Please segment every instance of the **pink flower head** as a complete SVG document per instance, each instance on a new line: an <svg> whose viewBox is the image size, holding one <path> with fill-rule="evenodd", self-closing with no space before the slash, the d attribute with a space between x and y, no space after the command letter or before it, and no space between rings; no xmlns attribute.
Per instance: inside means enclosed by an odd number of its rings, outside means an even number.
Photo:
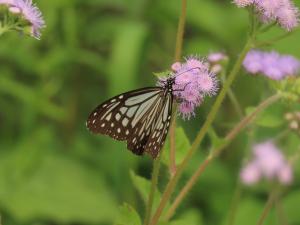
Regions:
<svg viewBox="0 0 300 225"><path fill-rule="evenodd" d="M45 23L41 13L40 11L35 4L32 3L32 0L11 0L11 4L10 4L15 12L17 7L20 11L24 19L28 21L31 25L31 36L35 37L36 39L40 39L41 34L40 33L40 29L44 28L45 27Z"/></svg>
<svg viewBox="0 0 300 225"><path fill-rule="evenodd" d="M182 117L184 119L190 119L191 116L194 116L195 105L194 105L191 103L186 101L182 101L184 102L181 102L178 109L179 109L179 113Z"/></svg>
<svg viewBox="0 0 300 225"><path fill-rule="evenodd" d="M258 182L262 176L268 180L276 180L283 184L288 184L292 182L292 169L282 153L274 144L274 143L270 141L265 142L261 143L254 146L253 149L254 158L243 168L240 175L242 182L248 185Z"/></svg>
<svg viewBox="0 0 300 225"><path fill-rule="evenodd" d="M241 171L240 176L243 183L247 185L251 185L257 183L260 179L262 175L260 170L259 167L255 161L253 161L246 165Z"/></svg>
<svg viewBox="0 0 300 225"><path fill-rule="evenodd" d="M0 0L0 6L1 4L8 5L12 5L14 0Z"/></svg>
<svg viewBox="0 0 300 225"><path fill-rule="evenodd" d="M256 156L256 160L260 168L263 175L269 179L273 179L284 166L286 162L285 161L284 157L280 150L270 141L266 141L268 142L261 143L254 146L253 149L254 155Z"/></svg>
<svg viewBox="0 0 300 225"><path fill-rule="evenodd" d="M207 58L210 63L217 63L221 61L226 59L227 57L224 53L220 52L212 52L214 53L210 53Z"/></svg>
<svg viewBox="0 0 300 225"><path fill-rule="evenodd" d="M287 185L292 183L293 177L293 173L292 168L289 164L285 164L283 168L281 168L280 172L279 170L278 177L279 181L283 184L287 184Z"/></svg>
<svg viewBox="0 0 300 225"><path fill-rule="evenodd" d="M256 50L252 50L250 51L249 51L245 58L243 62L243 65L248 72L254 74L261 72L263 67L262 62L263 56L262 52Z"/></svg>
<svg viewBox="0 0 300 225"><path fill-rule="evenodd" d="M239 7L245 7L250 5L254 5L258 13L259 17L263 23L271 23L272 21L276 21L281 27L288 31L290 31L298 26L299 22L299 11L298 9L291 0L238 0L234 0L234 3Z"/></svg>
<svg viewBox="0 0 300 225"><path fill-rule="evenodd" d="M176 63L172 64L171 68L174 72L175 70L175 72L180 70L182 66L180 62L174 62Z"/></svg>
<svg viewBox="0 0 300 225"><path fill-rule="evenodd" d="M170 76L174 78L173 93L177 101L180 102L179 108L179 112L184 119L189 119L194 113L195 108L201 104L205 95L211 96L216 94L218 83L215 77L214 73L210 72L208 68L208 64L202 60L196 57L190 57L186 58L184 63L177 62L172 65L172 70L175 72ZM160 78L157 85L161 86L164 85L166 78Z"/></svg>
<svg viewBox="0 0 300 225"><path fill-rule="evenodd" d="M243 65L244 67L249 73L254 74L260 73L271 79L280 80L290 75L295 75L299 73L300 69L300 61L292 56L288 55L281 55L275 51L269 52L265 52L257 50L251 50L247 55L244 60Z"/></svg>

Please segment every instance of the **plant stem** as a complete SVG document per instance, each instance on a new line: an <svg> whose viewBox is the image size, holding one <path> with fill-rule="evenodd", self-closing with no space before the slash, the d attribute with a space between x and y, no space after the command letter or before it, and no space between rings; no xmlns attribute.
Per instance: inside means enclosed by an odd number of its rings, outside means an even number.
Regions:
<svg viewBox="0 0 300 225"><path fill-rule="evenodd" d="M179 61L181 58L182 52L183 40L185 25L186 20L186 16L187 0L182 0L181 7L181 12L178 25L176 40L175 58L175 61Z"/></svg>
<svg viewBox="0 0 300 225"><path fill-rule="evenodd" d="M186 17L187 0L182 0L181 7L181 12L179 20L176 38L176 43L174 59L176 63L176 61L180 61L182 53L183 40L185 27ZM171 176L172 177L176 172L176 149L175 138L176 120L177 108L175 103L174 105L174 110L173 117L170 128L170 163L169 168Z"/></svg>
<svg viewBox="0 0 300 225"><path fill-rule="evenodd" d="M270 210L272 207L278 194L278 190L275 188L270 194L267 201L262 213L256 225L262 225L264 223L265 219L270 211Z"/></svg>
<svg viewBox="0 0 300 225"><path fill-rule="evenodd" d="M242 110L240 105L234 93L230 87L228 90L228 96L236 112L241 119L243 116L243 110ZM226 71L224 71L225 73L221 75L222 81L223 84L226 80L226 79L225 75Z"/></svg>
<svg viewBox="0 0 300 225"><path fill-rule="evenodd" d="M275 200L275 204L276 212L278 216L279 224L284 225L288 225L287 218L287 217L284 212L282 205L282 204L279 198L276 198Z"/></svg>
<svg viewBox="0 0 300 225"><path fill-rule="evenodd" d="M241 198L242 190L240 182L238 182L236 189L234 193L234 195L229 209L228 220L228 225L234 225L235 220L236 212L238 208L238 204Z"/></svg>
<svg viewBox="0 0 300 225"><path fill-rule="evenodd" d="M144 224L147 225L149 224L149 221L151 217L153 203L155 194L158 181L159 171L160 167L161 155L163 154L160 154L157 159L156 158L153 162L153 166L151 182L151 187L149 195L148 200L146 207L145 219Z"/></svg>
<svg viewBox="0 0 300 225"><path fill-rule="evenodd" d="M243 119L228 133L224 139L227 142L225 142L211 153L202 164L201 164L193 175L182 189L170 207L166 214L166 220L168 220L174 215L175 211L184 198L189 192L196 182L199 177L203 172L212 160L219 155L232 140L254 119L258 113L259 113L275 102L280 99L281 94L275 94L262 102L262 103L257 106L256 110L255 110L250 114Z"/></svg>
<svg viewBox="0 0 300 225"><path fill-rule="evenodd" d="M250 37L244 47L226 81L211 110L208 115L206 120L199 132L196 138L187 154L182 163L178 167L176 172L173 177L169 181L165 190L162 196L162 198L158 207L149 225L156 225L170 197L173 192L178 180L183 172L188 163L199 146L204 137L211 125L225 97L230 86L235 79L239 71L243 61L248 51L251 49L253 40L252 37Z"/></svg>

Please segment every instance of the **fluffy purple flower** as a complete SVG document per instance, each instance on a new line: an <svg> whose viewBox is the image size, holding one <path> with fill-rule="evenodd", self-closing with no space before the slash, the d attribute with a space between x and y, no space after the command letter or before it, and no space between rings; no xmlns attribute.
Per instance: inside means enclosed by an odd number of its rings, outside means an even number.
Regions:
<svg viewBox="0 0 300 225"><path fill-rule="evenodd" d="M269 23L273 21L276 21L280 26L288 31L290 31L299 25L299 11L298 9L291 0L234 0L234 3L239 7L245 7L250 5L254 5L258 13L260 18L263 23Z"/></svg>
<svg viewBox="0 0 300 225"><path fill-rule="evenodd" d="M185 101L184 101L180 103L179 106L178 111L179 109L179 113L183 118L184 119L190 119L190 117L195 115L194 111L196 106L193 104L189 102Z"/></svg>
<svg viewBox="0 0 300 225"><path fill-rule="evenodd" d="M288 55L281 55L275 51L269 52L265 52L257 50L250 50L244 60L243 65L247 72L252 74L256 74L260 73L272 79L276 80L280 80L290 75L297 75L300 71L300 61L292 56Z"/></svg>
<svg viewBox="0 0 300 225"><path fill-rule="evenodd" d="M40 39L41 34L40 33L40 29L44 28L45 27L45 23L41 12L36 5L32 3L32 0L14 0L13 6L19 8L21 11L22 15L26 21L27 20L31 25L31 35L37 39Z"/></svg>
<svg viewBox="0 0 300 225"><path fill-rule="evenodd" d="M12 2L15 0L0 0L0 4L10 5L14 3Z"/></svg>
<svg viewBox="0 0 300 225"><path fill-rule="evenodd" d="M19 14L23 20L27 21L30 26L29 25L30 30L29 32L31 36L35 37L36 39L40 39L41 33L40 35L40 30L45 27L45 23L43 19L42 15L40 11L36 5L32 3L32 0L0 0L0 4L5 4L8 8L9 12L13 14ZM24 28L24 29L26 33L26 28Z"/></svg>
<svg viewBox="0 0 300 225"><path fill-rule="evenodd" d="M273 142L267 141L262 143L258 144L253 147L253 153L254 157L241 171L240 176L243 183L249 185L257 183L262 177L266 178L268 180L276 180L283 184L288 184L292 182L293 176L292 168L280 150L275 146Z"/></svg>
<svg viewBox="0 0 300 225"><path fill-rule="evenodd" d="M218 87L218 83L214 73L209 71L209 64L201 60L196 57L188 57L184 63L176 62L171 67L174 72L171 76L175 79L175 83L173 86L173 92L176 99L179 103L179 112L184 119L188 119L195 114L194 113L195 108L201 104L205 96L210 96L215 95ZM159 85L163 85L165 78L160 78L158 84Z"/></svg>

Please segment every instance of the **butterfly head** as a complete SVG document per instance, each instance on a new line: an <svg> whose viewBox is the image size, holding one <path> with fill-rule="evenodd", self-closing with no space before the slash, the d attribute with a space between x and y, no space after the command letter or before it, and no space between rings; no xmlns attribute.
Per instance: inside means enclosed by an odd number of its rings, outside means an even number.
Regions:
<svg viewBox="0 0 300 225"><path fill-rule="evenodd" d="M167 92L172 92L173 90L173 86L175 83L175 77L169 77L164 83L164 87L169 91Z"/></svg>

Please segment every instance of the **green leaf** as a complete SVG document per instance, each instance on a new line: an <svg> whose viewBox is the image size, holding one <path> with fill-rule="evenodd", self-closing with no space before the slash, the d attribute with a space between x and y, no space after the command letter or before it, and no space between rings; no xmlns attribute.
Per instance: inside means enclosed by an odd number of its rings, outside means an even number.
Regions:
<svg viewBox="0 0 300 225"><path fill-rule="evenodd" d="M238 204L238 206L235 218L235 224L252 225L257 223L262 214L265 203L266 202L262 203L254 198L246 198ZM266 217L265 221L264 222L265 225L271 224L275 224L276 219L274 214L271 210ZM268 199L264 200L267 201L267 200Z"/></svg>
<svg viewBox="0 0 300 225"><path fill-rule="evenodd" d="M110 86L109 89L111 95L112 95L135 88L137 86L136 82L136 78L141 61L141 56L143 52L143 47L145 43L146 39L148 35L148 30L144 23L128 21L119 29L114 40L113 46L111 51L111 58L108 67L109 76L108 77Z"/></svg>
<svg viewBox="0 0 300 225"><path fill-rule="evenodd" d="M119 210L119 214L117 219L115 223L115 225L142 225L141 220L138 214L133 207L126 203L124 203L123 206L121 206Z"/></svg>
<svg viewBox="0 0 300 225"><path fill-rule="evenodd" d="M167 222L160 222L159 225L202 225L203 223L202 214L198 211L200 210L194 209L190 209L186 211L185 212L178 216L178 219Z"/></svg>
<svg viewBox="0 0 300 225"><path fill-rule="evenodd" d="M282 113L283 108L276 105L274 105L267 108L267 109L257 115L257 117L254 123L260 126L263 127L273 128L281 126L285 121ZM254 107L248 107L246 110L247 115L248 115L253 112L256 108Z"/></svg>
<svg viewBox="0 0 300 225"><path fill-rule="evenodd" d="M282 202L283 206L283 210L286 216L286 217L288 224L300 224L299 209L300 195L300 191L297 190L290 193L284 198Z"/></svg>
<svg viewBox="0 0 300 225"><path fill-rule="evenodd" d="M190 148L191 146L190 142L187 137L183 128L181 127L177 127L175 131L175 135L176 155L176 163L177 165L181 163L185 156L187 152ZM170 161L169 162L170 154L170 142L169 137L167 137L166 142L163 149L162 162L166 164L167 165L169 165Z"/></svg>
<svg viewBox="0 0 300 225"><path fill-rule="evenodd" d="M115 217L115 212L117 208L114 197L106 185L98 174L68 157L44 151L36 161L30 165L27 163L27 168L21 167L17 165L21 157L26 158L29 153L35 148L34 143L29 150L23 149L20 151L13 151L6 154L2 154L0 158L0 203L1 207L18 221L25 223L33 220L37 218L51 218L51 221L60 224L75 223L95 223L112 222ZM16 176L16 170L22 170L22 172ZM29 166L32 169L28 170Z"/></svg>
<svg viewBox="0 0 300 225"><path fill-rule="evenodd" d="M213 149L214 149L223 144L226 142L225 140L219 137L213 128L210 128L208 131L208 136L209 134L210 139Z"/></svg>
<svg viewBox="0 0 300 225"><path fill-rule="evenodd" d="M167 77L168 76L173 72L169 70L165 70L167 71L159 72L154 72L153 74L157 77Z"/></svg>
<svg viewBox="0 0 300 225"><path fill-rule="evenodd" d="M151 182L145 178L142 177L137 175L132 171L130 171L130 176L135 187L136 188L145 204L146 205L148 201L148 197L150 192L151 186ZM160 190L156 190L154 197L153 208L155 208L158 204L161 198L161 193L158 191Z"/></svg>

